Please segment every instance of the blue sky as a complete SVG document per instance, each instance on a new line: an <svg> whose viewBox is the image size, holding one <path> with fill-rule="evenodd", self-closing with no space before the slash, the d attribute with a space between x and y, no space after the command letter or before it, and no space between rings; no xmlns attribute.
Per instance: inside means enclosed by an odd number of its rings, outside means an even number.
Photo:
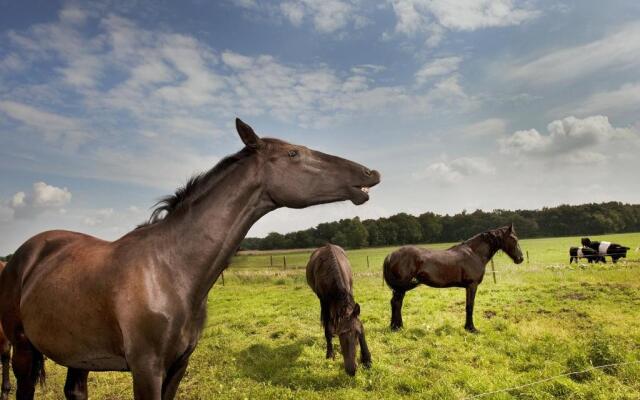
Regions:
<svg viewBox="0 0 640 400"><path fill-rule="evenodd" d="M382 172L383 183L372 190L370 202L358 208L346 202L300 210L278 210L259 221L249 234L262 236L271 231L286 232L345 217L379 217L401 212L455 213L464 209L527 208L610 200L640 202L640 116L640 3L635 1L393 0L376 2L360 0L291 0L277 1L230 0L213 2L125 1L88 2L0 1L0 253L10 252L31 235L52 228L77 230L113 240L146 219L155 200L241 147L232 123L237 115L261 133L353 159Z"/></svg>

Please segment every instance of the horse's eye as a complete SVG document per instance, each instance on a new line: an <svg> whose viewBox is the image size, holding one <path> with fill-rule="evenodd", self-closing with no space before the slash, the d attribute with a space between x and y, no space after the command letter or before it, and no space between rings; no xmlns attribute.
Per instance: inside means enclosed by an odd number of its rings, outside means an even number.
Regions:
<svg viewBox="0 0 640 400"><path fill-rule="evenodd" d="M296 150L290 150L288 153L289 157L292 158L296 157L298 155L298 151Z"/></svg>

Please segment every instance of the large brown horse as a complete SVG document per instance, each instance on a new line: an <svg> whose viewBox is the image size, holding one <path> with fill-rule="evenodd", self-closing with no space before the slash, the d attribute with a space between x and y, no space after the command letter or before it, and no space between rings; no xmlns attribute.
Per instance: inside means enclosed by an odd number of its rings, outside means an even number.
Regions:
<svg viewBox="0 0 640 400"><path fill-rule="evenodd" d="M10 362L11 346L9 341L6 337L0 324L0 360L2 364L2 380L0 400L7 400L11 389L10 380ZM4 261L0 261L0 275L4 269L6 265Z"/></svg>
<svg viewBox="0 0 640 400"><path fill-rule="evenodd" d="M338 246L328 244L313 252L306 268L306 275L308 284L320 300L321 310L321 320L324 328L327 347L326 358L334 358L332 338L335 334L339 337L344 363L345 372L352 376L356 374L356 345L359 341L361 352L361 362L367 369L371 364L371 356L365 338L364 327L359 319L360 305L354 301L352 289L353 281L350 264L343 249Z"/></svg>
<svg viewBox="0 0 640 400"><path fill-rule="evenodd" d="M360 205L368 200L368 188L380 182L380 174L351 161L274 139L261 139L242 121L236 119L236 128L245 146L241 151L221 161L209 171L192 179L172 196L165 199L153 214L149 224L132 231L116 241L110 242L79 233L64 231L48 231L32 237L17 250L0 279L0 311L5 332L14 346L13 367L17 380L17 399L32 399L36 382L43 363L43 354L68 368L65 390L67 399L85 399L87 395L87 376L89 371L132 371L135 399L173 399L204 325L208 292L251 226L265 214L279 207L302 208L317 204L348 200Z"/></svg>
<svg viewBox="0 0 640 400"><path fill-rule="evenodd" d="M401 311L404 297L406 292L421 284L437 288L462 287L466 289L466 318L465 329L472 332L477 332L473 322L473 313L474 303L477 287L483 280L486 265L498 250L503 250L517 265L523 261L523 257L513 225L480 233L465 241L446 250L432 250L411 246L405 246L387 256L383 266L384 279L393 292L391 303L391 329L396 330L403 326Z"/></svg>

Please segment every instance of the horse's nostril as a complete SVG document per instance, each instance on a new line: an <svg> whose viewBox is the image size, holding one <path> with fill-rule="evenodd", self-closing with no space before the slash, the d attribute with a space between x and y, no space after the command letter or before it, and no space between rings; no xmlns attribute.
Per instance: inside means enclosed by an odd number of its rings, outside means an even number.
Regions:
<svg viewBox="0 0 640 400"><path fill-rule="evenodd" d="M372 171L370 169L366 168L365 167L363 171L365 175L370 176L372 175Z"/></svg>

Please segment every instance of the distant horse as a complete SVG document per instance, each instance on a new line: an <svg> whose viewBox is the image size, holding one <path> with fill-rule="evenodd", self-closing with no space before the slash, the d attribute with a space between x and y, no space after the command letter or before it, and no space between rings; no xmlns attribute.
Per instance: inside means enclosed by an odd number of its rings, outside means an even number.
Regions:
<svg viewBox="0 0 640 400"><path fill-rule="evenodd" d="M41 233L28 240L15 253L0 276L0 314L4 331L14 347L12 363L17 380L17 399L32 399L36 382L43 365L43 354L57 363L68 367L64 393L68 399L86 399L88 371L132 371L134 397L138 400L173 400L205 323L208 293L251 226L266 213L281 207L304 208L312 205L347 200L359 205L369 200L368 189L380 182L380 174L354 162L275 139L259 138L250 126L236 118L236 129L245 146L241 151L224 159L207 172L190 179L186 185L159 203L147 226L137 228L116 241L110 242L79 233L58 230Z"/></svg>
<svg viewBox="0 0 640 400"><path fill-rule="evenodd" d="M404 297L406 292L421 284L437 288L462 287L466 289L466 318L465 329L471 332L477 332L473 322L473 313L474 303L477 287L483 280L486 265L498 250L502 250L517 264L522 263L523 257L513 225L508 226L480 233L465 241L446 250L431 250L413 246L405 246L387 256L384 262L383 268L384 280L393 292L391 303L391 330L397 330L403 326L401 311Z"/></svg>
<svg viewBox="0 0 640 400"><path fill-rule="evenodd" d="M598 256L598 252L589 247L570 247L569 251L570 259L570 265L574 260L577 264L579 261L579 259L583 258L587 259L588 263L598 262L600 257Z"/></svg>
<svg viewBox="0 0 640 400"><path fill-rule="evenodd" d="M359 319L360 307L354 300L352 290L352 273L350 265L343 248L329 244L314 251L311 256L306 268L306 275L308 284L320 300L321 310L321 319L324 329L327 346L326 358L334 358L332 339L334 335L338 335L342 351L345 371L353 377L356 372L356 340L360 344L362 364L368 369L371 365L371 356L365 338L364 327Z"/></svg>
<svg viewBox="0 0 640 400"><path fill-rule="evenodd" d="M2 380L0 400L7 400L11 389L10 378L10 365L11 345L4 333L0 324L0 359L2 366ZM0 275L5 267L6 263L0 260Z"/></svg>
<svg viewBox="0 0 640 400"><path fill-rule="evenodd" d="M605 256L611 256L613 263L617 263L620 258L627 258L627 252L630 248L618 244L605 241L592 241L586 237L581 239L582 245L590 248L596 251L599 257L598 261L606 262Z"/></svg>

